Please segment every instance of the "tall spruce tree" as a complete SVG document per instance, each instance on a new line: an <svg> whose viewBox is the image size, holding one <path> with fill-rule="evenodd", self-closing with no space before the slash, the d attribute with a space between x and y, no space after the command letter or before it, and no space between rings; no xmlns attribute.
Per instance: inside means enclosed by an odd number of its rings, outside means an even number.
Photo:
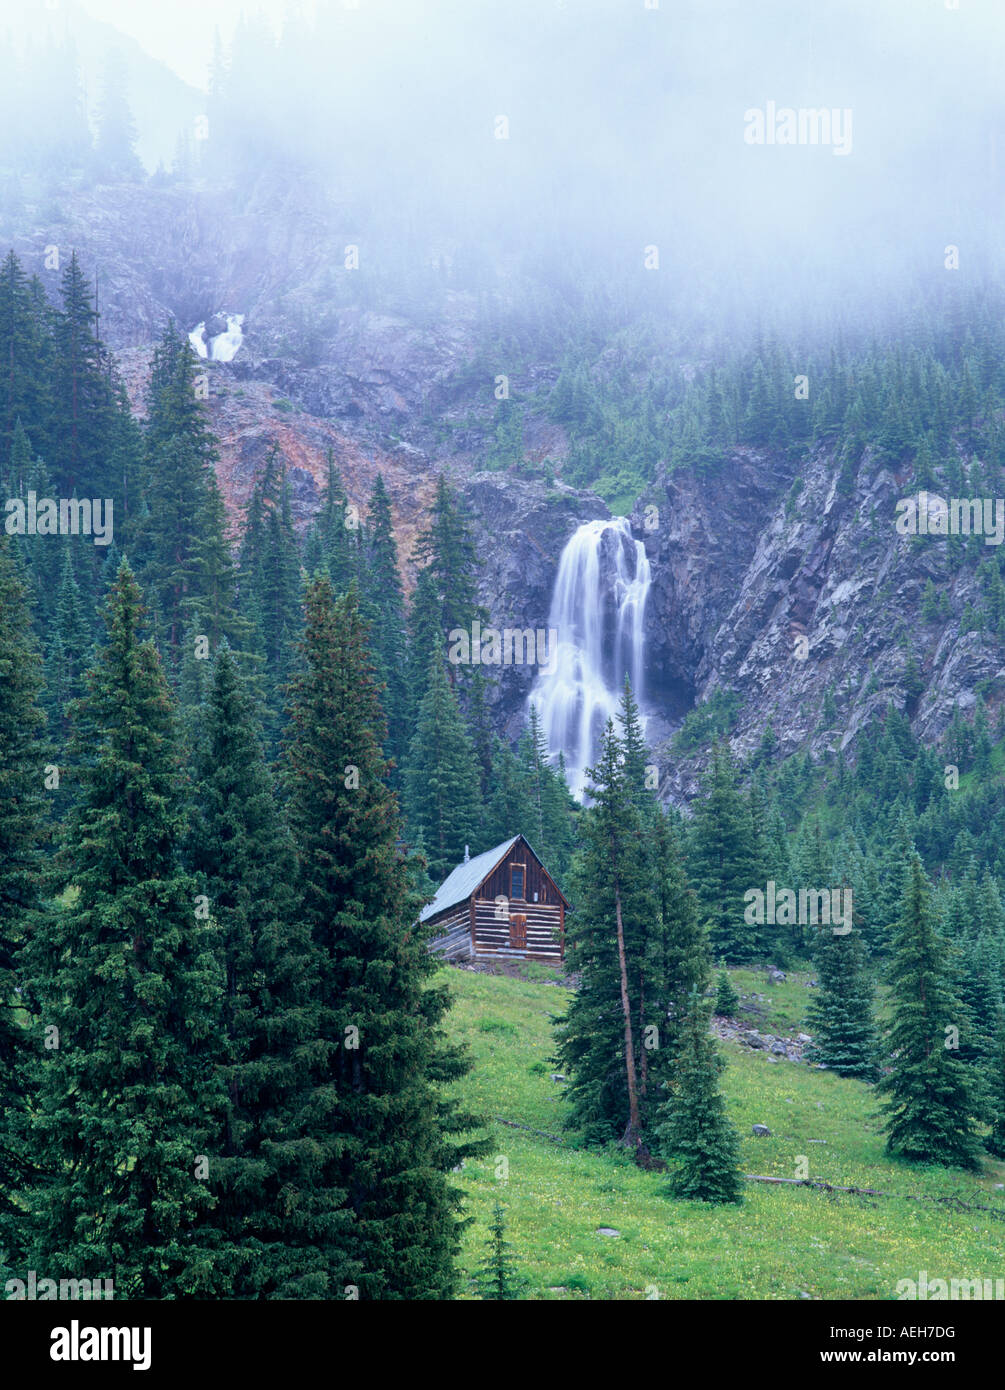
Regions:
<svg viewBox="0 0 1005 1390"><path fill-rule="evenodd" d="M430 667L428 690L419 708L417 728L411 743L405 774L405 808L410 836L423 835L430 875L438 884L463 858L465 845L479 847L482 833L478 768L473 745L465 726L455 694L448 683L442 662L434 657Z"/></svg>
<svg viewBox="0 0 1005 1390"><path fill-rule="evenodd" d="M353 581L360 578L359 519L355 509L350 507L341 479L335 467L333 453L329 449L327 457L327 475L319 510L313 520L305 541L304 552L305 566L309 574L327 572L337 594L345 591Z"/></svg>
<svg viewBox="0 0 1005 1390"><path fill-rule="evenodd" d="M994 1052L990 1070L988 1090L991 1098L991 1132L984 1145L990 1153L1000 1159L1005 1159L1005 1009L998 1016Z"/></svg>
<svg viewBox="0 0 1005 1390"><path fill-rule="evenodd" d="M609 723L593 777L592 803L580 815L581 848L574 863L569 890L577 908L567 927L569 966L581 973L581 984L558 1028L558 1057L572 1078L566 1093L572 1104L566 1123L581 1128L590 1143L620 1140L634 1149L638 1162L647 1164L657 1115L691 994L706 987L709 972L707 946L694 894L688 885L674 828L647 783L647 758L637 703L627 682L619 714L621 738Z"/></svg>
<svg viewBox="0 0 1005 1390"><path fill-rule="evenodd" d="M647 1028L657 1028L664 1060L672 1054L693 993L705 991L711 973L707 938L701 923L697 898L688 881L676 827L659 803L650 778L651 769L640 710L626 674L618 716L622 734L624 779L627 793L636 807L643 827L649 862L648 872L657 894L658 927L649 931L641 942L636 970L640 1034L644 1036ZM641 1052L640 1085L643 1112L651 1109L649 1079L651 1049L645 1048Z"/></svg>
<svg viewBox="0 0 1005 1390"><path fill-rule="evenodd" d="M48 690L48 704L53 730L59 737L65 737L69 728L69 708L83 693L83 676L91 646L90 626L85 615L83 600L74 572L71 550L64 551L63 567L54 617L52 638L47 661L46 683Z"/></svg>
<svg viewBox="0 0 1005 1390"><path fill-rule="evenodd" d="M141 574L158 620L158 634L171 677L177 681L184 655L183 640L187 629L206 637L213 654L225 638L237 651L248 646L250 624L237 608L237 573L229 547L224 508L214 470L217 452L196 387L196 360L187 340L170 321L154 354L148 402L149 414L146 436L149 479L146 494L148 513L139 525L139 549L143 562Z"/></svg>
<svg viewBox="0 0 1005 1390"><path fill-rule="evenodd" d="M769 951L772 943L766 924L748 923L745 918L744 894L751 889L764 888L767 867L760 854L751 819L750 806L739 790L736 770L727 749L716 745L704 782L704 795L697 805L689 837L688 872L701 905L713 954L733 963L747 962Z"/></svg>
<svg viewBox="0 0 1005 1390"><path fill-rule="evenodd" d="M900 914L894 929L889 973L893 1010L887 1045L893 1056L892 1070L879 1082L879 1089L889 1097L882 1108L887 1116L887 1151L908 1160L974 1169L978 1166L979 1146L973 1131L973 1106L966 1066L946 1044L952 1039L945 1031L960 1024L960 1007L948 988L945 944L937 933L929 885L918 855L913 850L906 866Z"/></svg>
<svg viewBox="0 0 1005 1390"><path fill-rule="evenodd" d="M292 520L290 488L277 446L270 451L264 470L255 483L249 503L240 559L240 591L242 603L257 629L255 649L262 662L262 682L266 712L265 729L270 748L277 747L285 721L286 687L296 663L296 645L302 631L302 580L298 546Z"/></svg>
<svg viewBox="0 0 1005 1390"><path fill-rule="evenodd" d="M215 663L202 717L202 736L196 760L187 860L207 897L224 984L216 1059L226 1091L210 1178L218 1203L208 1220L215 1235L214 1272L220 1295L230 1298L321 1298L340 1295L351 1271L342 1266L351 1216L315 1141L315 1073L309 1061L316 1027L316 971L309 929L294 910L292 845L279 816L251 695L231 651L225 646Z"/></svg>
<svg viewBox="0 0 1005 1390"><path fill-rule="evenodd" d="M76 712L74 754L83 790L64 837L63 880L72 893L31 942L31 961L42 1004L38 1028L57 1028L58 1045L43 1052L32 1140L51 1179L30 1193L33 1234L39 1269L80 1277L112 1276L118 1297L173 1298L199 1294L212 1286L212 1253L197 1235L213 1200L208 1184L197 1176L200 1157L212 1159L212 1115L220 1109L220 1094L209 1060L220 986L208 929L197 915L197 884L178 864L183 825L174 712L153 642L141 638L142 600L135 578L123 560L106 612L107 637L87 678L87 693Z"/></svg>
<svg viewBox="0 0 1005 1390"><path fill-rule="evenodd" d="M478 1142L461 1137L473 1124L441 1087L466 1072L468 1063L443 1037L442 1021L450 1002L446 987L429 980L437 966L416 923L421 900L411 891L411 868L399 848L398 812L381 749L385 730L355 587L336 601L327 576L308 583L302 669L293 680L285 771L291 830L296 849L299 910L311 932L317 972L315 1137L327 1181L345 1191L354 1219L346 1253L363 1297L387 1299L444 1298L455 1294L459 1195L447 1176L466 1154L482 1151Z"/></svg>
<svg viewBox="0 0 1005 1390"><path fill-rule="evenodd" d="M428 528L419 537L414 548L414 556L421 566L417 580L410 615L409 652L409 689L414 714L429 688L431 658L435 653L445 665L448 636L451 631L461 630L470 634L474 620L487 617L477 600L477 554L464 508L445 478L440 474ZM471 679L472 667L450 667L450 683L463 686Z"/></svg>
<svg viewBox="0 0 1005 1390"><path fill-rule="evenodd" d="M575 821L577 805L568 788L565 778L549 759L547 742L536 707L532 702L529 709L527 725L518 745L518 754L522 767L526 808L525 815L529 815L529 828L520 827L561 883L570 866L575 842Z"/></svg>
<svg viewBox="0 0 1005 1390"><path fill-rule="evenodd" d="M394 535L390 501L382 476L378 473L371 493L364 539L364 567L363 590L370 619L370 638L376 670L384 685L382 701L388 728L387 756L395 765L394 782L400 782L407 755L409 736L407 674L407 633L397 547Z"/></svg>
<svg viewBox="0 0 1005 1390"><path fill-rule="evenodd" d="M571 889L577 909L567 930L569 968L581 973L581 983L557 1029L558 1057L571 1078L565 1094L572 1105L566 1123L582 1130L588 1142L620 1141L644 1162L648 1153L641 1095L641 1052L648 1040L639 1034L639 999L633 987L648 962L652 937L660 929L658 900L642 818L624 774L623 745L608 720L596 766L589 771L592 803L581 819L582 850L572 873ZM648 1006L659 1014L659 998L652 992Z"/></svg>
<svg viewBox="0 0 1005 1390"><path fill-rule="evenodd" d="M127 180L136 181L142 177L143 169L135 150L137 134L127 95L127 73L122 53L108 51L102 75L98 119L98 126L94 152L95 168L100 177L109 181Z"/></svg>
<svg viewBox="0 0 1005 1390"><path fill-rule="evenodd" d="M36 452L47 452L51 438L53 381L50 326L44 293L40 304L31 291L27 277L14 252L9 251L0 267L0 362L4 363L0 377L0 456L5 472L17 431L31 430L31 442ZM7 495L19 495L21 481L16 478Z"/></svg>
<svg viewBox="0 0 1005 1390"><path fill-rule="evenodd" d="M116 493L108 464L108 449L115 407L112 370L108 356L97 336L97 318L93 292L74 252L61 276L62 310L56 317L54 337L55 359L54 406L51 462L60 496L114 497Z"/></svg>
<svg viewBox="0 0 1005 1390"><path fill-rule="evenodd" d="M743 1199L743 1179L739 1167L740 1150L738 1133L728 1116L718 1082L724 1064L709 1028L710 1008L701 995L693 995L685 1017L672 1080L660 1107L657 1129L659 1151L671 1164L671 1191L677 1197L714 1203L736 1203Z"/></svg>
<svg viewBox="0 0 1005 1390"><path fill-rule="evenodd" d="M873 1017L871 985L866 970L865 950L860 931L854 928L848 933L821 930L816 957L819 988L810 1000L806 1023L813 1036L813 1043L806 1051L807 1059L822 1064L841 1075L874 1082L878 1077L878 1041Z"/></svg>
<svg viewBox="0 0 1005 1390"><path fill-rule="evenodd" d="M0 1251L7 1250L15 1260L24 1257L24 1214L21 1196L35 1173L26 1134L32 1089L28 1011L35 1002L25 961L25 949L40 891L40 854L45 817L44 784L46 761L43 714L39 706L38 653L33 639L26 587L15 565L10 540L0 536L0 1117Z"/></svg>

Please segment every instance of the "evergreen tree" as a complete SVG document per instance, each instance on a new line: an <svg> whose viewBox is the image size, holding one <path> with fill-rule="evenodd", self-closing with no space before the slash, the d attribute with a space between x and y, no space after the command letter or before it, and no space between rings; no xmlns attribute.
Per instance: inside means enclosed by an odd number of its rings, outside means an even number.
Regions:
<svg viewBox="0 0 1005 1390"><path fill-rule="evenodd" d="M44 1053L32 1138L52 1179L29 1194L39 1268L80 1276L111 1273L119 1297L171 1298L196 1294L212 1285L212 1253L197 1235L214 1198L197 1175L199 1157L210 1155L210 1118L221 1102L206 1048L215 1026L219 984L207 930L196 914L196 884L179 866L178 847L183 831L174 713L154 644L141 640L142 602L133 574L123 561L106 613L107 641L99 651L76 718L75 754L83 789L66 834L62 870L75 893L32 941L32 960L42 1002L40 1025L58 1027L59 1046Z"/></svg>
<svg viewBox="0 0 1005 1390"><path fill-rule="evenodd" d="M413 555L422 567L418 575L410 616L409 651L409 688L413 711L417 710L427 690L430 677L430 661L434 652L444 664L449 633L460 629L471 634L473 621L487 617L477 598L477 556L466 515L454 492L441 474L437 481L437 489L429 525L416 542ZM448 674L451 682L464 682L465 671L452 665Z"/></svg>
<svg viewBox="0 0 1005 1390"><path fill-rule="evenodd" d="M297 885L301 916L310 930L317 970L316 1087L313 1108L315 1141L326 1183L345 1190L354 1218L346 1255L364 1298L450 1298L455 1290L459 1195L446 1176L468 1154L482 1151L478 1143L457 1138L473 1124L442 1087L468 1070L466 1060L443 1039L442 1020L450 1002L446 987L429 981L438 966L427 950L427 936L415 927L421 900L410 890L410 867L398 848L398 813L381 748L386 735L354 587L336 601L329 578L323 576L307 585L303 667L291 684L290 730L285 759L290 825L297 858Z"/></svg>
<svg viewBox="0 0 1005 1390"><path fill-rule="evenodd" d="M9 466L5 465L3 471L4 488L9 496L24 496L29 485L29 480L33 465L33 457L30 442L24 430L19 416L15 423L11 444Z"/></svg>
<svg viewBox="0 0 1005 1390"><path fill-rule="evenodd" d="M937 934L928 883L917 853L913 851L906 867L900 915L895 928L889 974L894 1012L887 1042L893 1057L893 1068L878 1084L888 1098L883 1108L887 1118L887 1151L910 1160L976 1169L978 1145L973 1132L970 1086L966 1067L947 1046L946 1027L958 1026L960 1009L947 987L944 944Z"/></svg>
<svg viewBox="0 0 1005 1390"><path fill-rule="evenodd" d="M699 903L686 874L678 827L652 796L653 811L646 837L653 866L659 910L660 931L649 974L656 985L655 996L665 1015L659 1021L664 1062L674 1051L692 993L704 992L709 983L711 971L707 935L702 924ZM643 1092L647 1107L651 1105L651 1092L647 1092L646 1075L649 1063L647 1054L643 1053ZM643 1015L647 1012L647 991L643 989L639 1007ZM650 1025L657 1021L651 1013L646 1020Z"/></svg>
<svg viewBox="0 0 1005 1390"><path fill-rule="evenodd" d="M63 567L54 619L54 630L47 663L46 682L48 690L48 706L55 731L64 737L69 729L69 706L83 694L83 676L91 646L91 636L79 587L75 578L70 549L64 551Z"/></svg>
<svg viewBox="0 0 1005 1390"><path fill-rule="evenodd" d="M17 431L22 435L22 459L28 444L26 429L31 431L31 442L36 452L48 452L52 411L51 341L44 292L40 303L31 291L28 280L14 252L9 251L0 268L0 360L4 364L0 379L0 463L5 473ZM15 470L13 484L8 484L8 495L21 495L21 482Z"/></svg>
<svg viewBox="0 0 1005 1390"><path fill-rule="evenodd" d="M480 785L474 749L459 709L456 696L447 681L442 662L434 658L430 668L428 691L420 706L405 772L405 809L412 838L421 833L428 857L430 874L438 884L463 858L465 845L477 845L480 837Z"/></svg>
<svg viewBox="0 0 1005 1390"><path fill-rule="evenodd" d="M240 595L257 632L257 651L263 662L263 681L267 714L265 724L268 743L274 748L284 724L285 688L295 668L297 645L302 629L302 589L300 560L292 519L290 489L285 469L280 469L278 449L273 449L251 494L241 554L240 571Z"/></svg>
<svg viewBox="0 0 1005 1390"><path fill-rule="evenodd" d="M950 948L954 991L962 1007L963 1026L961 1032L959 1055L962 1060L986 1068L993 1054L998 1014L1003 1004L1001 969L1001 937L986 929L975 939Z"/></svg>
<svg viewBox="0 0 1005 1390"><path fill-rule="evenodd" d="M305 543L305 566L310 574L325 572L331 577L335 594L345 592L352 581L359 579L360 561L358 537L359 527L357 514L349 504L341 480L335 467L333 453L329 449L327 457L327 476L319 510L314 518Z"/></svg>
<svg viewBox="0 0 1005 1390"><path fill-rule="evenodd" d="M609 720L596 766L589 770L591 804L580 820L582 846L571 882L577 909L567 931L567 965L583 978L558 1029L558 1058L571 1077L565 1093L572 1106L566 1123L582 1128L588 1142L620 1141L638 1156L644 1144L643 1120L639 1094L640 1051L645 1040L637 1036L638 1016L630 995L638 961L645 959L645 936L656 922L658 909L641 815L623 773L623 748Z"/></svg>
<svg viewBox="0 0 1005 1390"><path fill-rule="evenodd" d="M671 1085L660 1108L657 1129L660 1152L672 1164L671 1191L676 1197L713 1203L737 1203L743 1200L743 1180L739 1168L740 1154L739 1137L726 1112L725 1103L717 1083L724 1065L709 1029L709 1009L699 994L694 994L685 1020Z"/></svg>
<svg viewBox="0 0 1005 1390"><path fill-rule="evenodd" d="M215 653L224 638L238 651L248 645L251 624L238 612L236 571L228 542L224 509L214 469L218 453L195 388L196 360L186 339L170 321L154 354L149 395L147 516L140 524L139 550L143 558L142 575L159 621L159 634L171 676L177 680L184 654L183 639L187 629L208 639L210 653Z"/></svg>
<svg viewBox="0 0 1005 1390"><path fill-rule="evenodd" d="M398 781L406 760L409 737L408 711L409 703L406 681L407 639L397 546L395 542L389 497L382 476L378 473L371 493L364 542L365 565L363 587L371 620L371 643L377 672L384 685L382 701L388 728L387 756L394 762Z"/></svg>
<svg viewBox="0 0 1005 1390"><path fill-rule="evenodd" d="M877 1063L878 1047L872 1010L871 988L866 974L864 945L859 931L853 928L850 932L821 931L816 956L816 965L820 987L810 1000L806 1023L815 1039L806 1052L807 1059L823 1064L840 1075L875 1081L879 1075Z"/></svg>
<svg viewBox="0 0 1005 1390"><path fill-rule="evenodd" d="M54 409L51 459L58 496L115 497L120 494L109 468L109 446L115 407L112 374L109 359L98 338L94 295L74 252L68 262L61 281L62 310L56 317L54 337L55 358Z"/></svg>
<svg viewBox="0 0 1005 1390"><path fill-rule="evenodd" d="M547 743L534 702L530 706L527 725L518 747L525 804L522 820L530 828L522 831L532 842L539 855L553 870L560 885L570 866L575 842L576 802L569 791L564 775L551 764L548 754Z"/></svg>
<svg viewBox="0 0 1005 1390"><path fill-rule="evenodd" d="M988 1152L1000 1159L1005 1159L1005 1011L1002 1011L997 1021L996 1042L991 1071L989 1088L992 1105L992 1116L991 1133L985 1144Z"/></svg>
<svg viewBox="0 0 1005 1390"><path fill-rule="evenodd" d="M29 585L30 605L41 633L51 632L55 619L62 566L63 544L53 536L14 536L15 554ZM39 497L53 497L52 481L43 460L36 458L30 464L27 483L27 490L34 490Z"/></svg>
<svg viewBox="0 0 1005 1390"><path fill-rule="evenodd" d="M633 1149L639 1162L647 1165L654 1119L692 992L705 989L709 972L707 946L695 896L688 886L674 826L646 784L646 753L637 704L627 683L619 715L622 738L608 725L593 778L592 804L580 814L580 849L573 868L571 892L578 908L567 927L568 966L583 977L558 1030L558 1058L572 1078L565 1094L572 1103L567 1123L582 1129L589 1143L619 1140Z"/></svg>
<svg viewBox="0 0 1005 1390"><path fill-rule="evenodd" d="M500 1202L495 1201L489 1239L486 1243L488 1253L478 1272L478 1286L481 1299L495 1301L519 1299L522 1283L512 1245L506 1238L505 1210Z"/></svg>
<svg viewBox="0 0 1005 1390"><path fill-rule="evenodd" d="M107 180L138 180L144 172L136 152L136 129L128 101L125 65L120 53L111 52L106 59L102 80L95 151L95 159L99 175Z"/></svg>
<svg viewBox="0 0 1005 1390"><path fill-rule="evenodd" d="M714 1007L714 1013L721 1017L731 1018L735 1015L740 1003L740 998L736 991L724 966L722 966L716 980L716 997Z"/></svg>
<svg viewBox="0 0 1005 1390"><path fill-rule="evenodd" d="M44 815L45 748L43 741L44 717L39 707L38 654L32 637L26 587L16 568L9 540L0 536L0 1116L0 1249L24 1255L23 1211L17 1198L32 1177L33 1162L26 1136L32 1090L29 1062L28 1009L34 1005L34 994L23 959L34 912L38 906Z"/></svg>
<svg viewBox="0 0 1005 1390"><path fill-rule="evenodd" d="M626 674L618 716L621 727L625 788L640 817L648 861L647 873L656 893L657 914L637 950L633 990L638 1000L637 1030L640 1037L658 1037L664 1060L674 1052L692 993L704 991L711 975L707 939L700 921L697 900L687 881L677 829L658 802L655 789L649 783L649 755L644 738L641 714ZM651 1084L651 1048L643 1047L640 1054L640 1102L644 1120L648 1124L653 1106L654 1088ZM657 1089L661 1067L656 1068Z"/></svg>
<svg viewBox="0 0 1005 1390"><path fill-rule="evenodd" d="M497 738L494 743L492 756L493 772L493 787L486 813L485 840L492 845L502 843L518 831L527 835L528 840L533 844L532 834L520 828L528 822L526 790L523 767L510 747ZM542 857L552 869L552 862L543 850L538 850Z"/></svg>
<svg viewBox="0 0 1005 1390"><path fill-rule="evenodd" d="M310 1110L315 1098L308 1056L316 1031L310 934L293 909L293 851L276 809L251 695L226 645L216 661L204 711L204 734L196 761L193 809L187 859L207 897L224 978L218 1065L227 1090L211 1177L218 1204L210 1219L219 1243L214 1266L221 1296L232 1298L321 1298L334 1293L332 1249L345 1247L350 1219L343 1189L328 1185L319 1171Z"/></svg>
<svg viewBox="0 0 1005 1390"><path fill-rule="evenodd" d="M766 864L760 859L748 804L738 788L736 770L727 751L716 745L705 779L705 794L696 807L689 843L688 870L706 922L712 951L732 963L748 962L767 950L770 944L765 926L745 922L744 893L766 884Z"/></svg>

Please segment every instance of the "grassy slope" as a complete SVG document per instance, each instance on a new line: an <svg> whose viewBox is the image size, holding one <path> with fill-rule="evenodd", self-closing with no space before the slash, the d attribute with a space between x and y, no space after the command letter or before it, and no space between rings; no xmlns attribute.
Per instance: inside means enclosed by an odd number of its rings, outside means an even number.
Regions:
<svg viewBox="0 0 1005 1390"><path fill-rule="evenodd" d="M981 1213L955 1212L933 1203L907 1200L908 1194L955 1195L1005 1210L1005 1195L993 1187L1005 1179L1005 1164L988 1162L980 1178L953 1170L912 1168L886 1159L874 1092L860 1083L728 1044L723 1090L743 1138L744 1171L793 1178L799 1154L808 1157L810 1175L838 1184L874 1187L903 1196L873 1199L749 1183L743 1207L724 1209L667 1199L665 1177L641 1172L616 1153L578 1151L497 1122L492 1155L467 1164L461 1178L473 1223L467 1230L462 1265L469 1276L483 1258L488 1219L497 1196L507 1208L508 1232L527 1280L529 1298L865 1298L892 1298L901 1278L1002 1276L1005 1225ZM562 1136L561 1084L551 1080L549 1016L563 1010L566 993L558 986L452 970L456 1001L450 1027L469 1044L475 1066L462 1085L466 1099L482 1113ZM741 991L758 990L775 1003L754 1025L769 1032L801 1023L801 984L768 985L763 974L736 971L733 981ZM749 1135L752 1123L768 1124L773 1137L756 1139ZM508 1180L497 1178L500 1157L508 1160ZM603 1225L620 1230L618 1238L596 1234Z"/></svg>

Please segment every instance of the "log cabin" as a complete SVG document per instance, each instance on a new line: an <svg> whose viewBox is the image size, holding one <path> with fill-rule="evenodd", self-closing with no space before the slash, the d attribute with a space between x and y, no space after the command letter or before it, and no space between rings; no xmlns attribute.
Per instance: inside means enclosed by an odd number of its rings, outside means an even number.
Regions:
<svg viewBox="0 0 1005 1390"><path fill-rule="evenodd" d="M420 915L420 922L436 931L428 947L452 959L520 958L556 962L565 958L565 913L571 906L525 838L520 834L480 855L466 859L453 870Z"/></svg>

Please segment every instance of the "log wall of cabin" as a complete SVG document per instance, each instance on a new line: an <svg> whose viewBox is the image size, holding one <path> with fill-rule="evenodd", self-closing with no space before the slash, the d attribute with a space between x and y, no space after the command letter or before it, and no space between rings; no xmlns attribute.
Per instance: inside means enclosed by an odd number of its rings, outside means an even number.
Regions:
<svg viewBox="0 0 1005 1390"><path fill-rule="evenodd" d="M475 947L477 955L505 953L560 960L562 956L562 906L559 901L552 904L511 903L509 911L499 915L494 898L487 900L481 897L475 900ZM527 942L526 951L516 952L510 945L510 912L518 912L526 916Z"/></svg>
<svg viewBox="0 0 1005 1390"><path fill-rule="evenodd" d="M457 959L470 957L472 950L471 917L469 903L466 899L445 913L443 917L430 925L436 936L428 944L428 950L434 950L448 957Z"/></svg>

